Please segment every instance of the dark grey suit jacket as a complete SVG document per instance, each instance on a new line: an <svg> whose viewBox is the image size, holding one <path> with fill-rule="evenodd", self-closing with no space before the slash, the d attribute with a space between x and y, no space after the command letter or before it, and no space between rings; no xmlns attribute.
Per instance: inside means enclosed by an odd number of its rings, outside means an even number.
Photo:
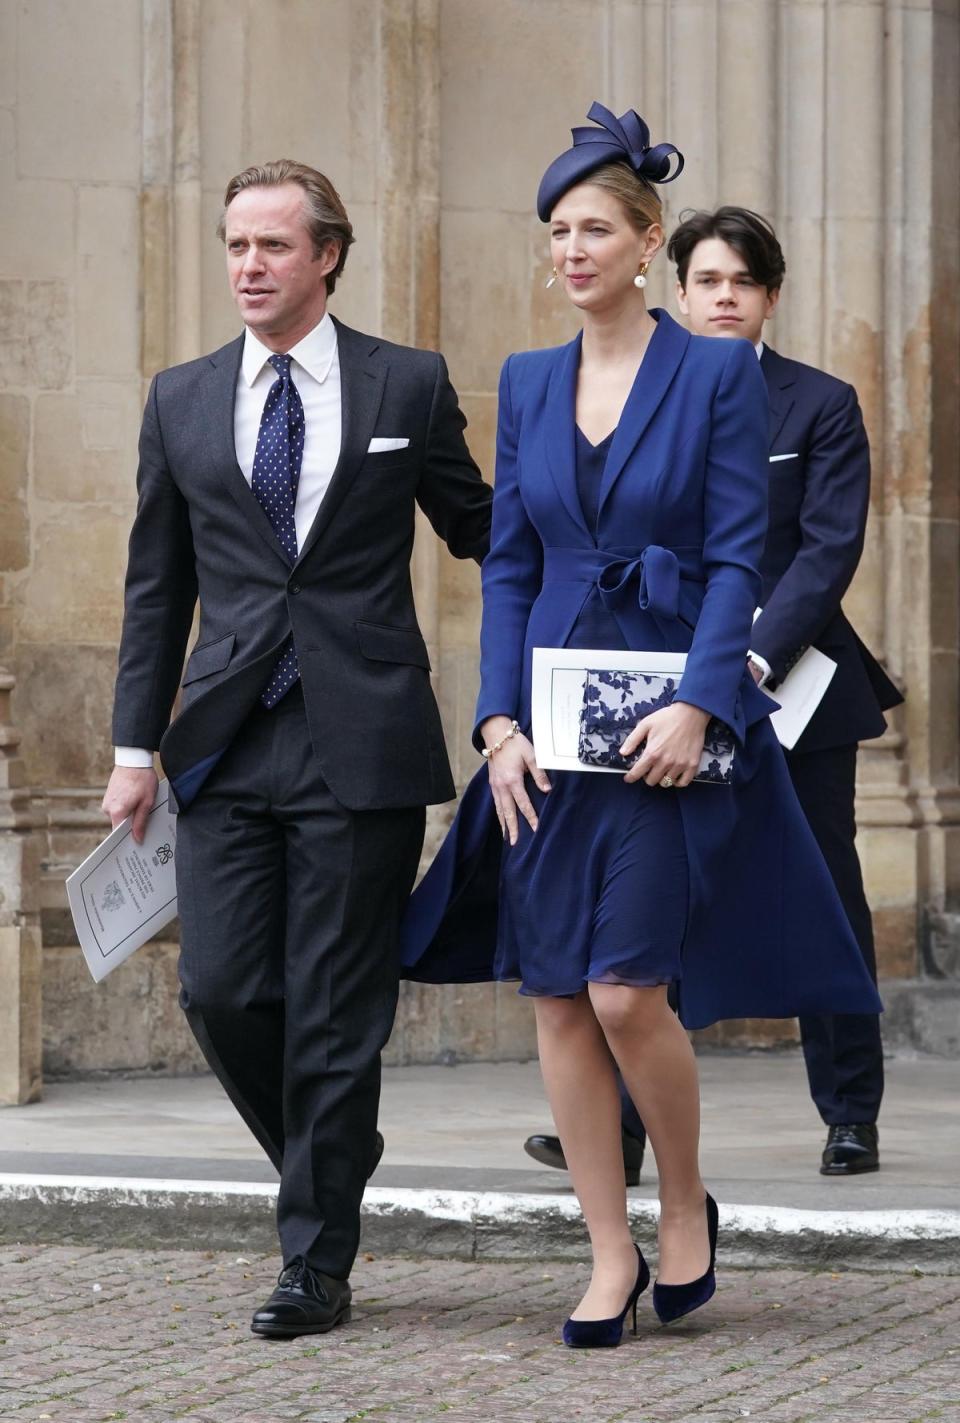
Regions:
<svg viewBox="0 0 960 1423"><path fill-rule="evenodd" d="M870 452L855 389L827 373L786 358L765 345L760 359L770 401L770 465L768 534L760 565L763 612L752 629L752 647L769 662L776 679L782 679L807 647L814 645L837 663L837 670L821 703L794 749L798 753L847 745L881 735L887 726L882 712L903 701L899 691L857 635L841 609L841 601L857 569L864 543L870 488Z"/></svg>
<svg viewBox="0 0 960 1423"><path fill-rule="evenodd" d="M234 444L234 403L243 337L211 355L159 373L150 387L140 438L139 501L131 536L113 724L114 743L158 749L177 804L186 805L256 702L283 643L294 633L312 742L332 794L352 810L445 802L455 794L430 676L428 653L416 620L409 569L417 503L455 556L482 559L488 547L491 496L463 440L465 424L442 357L360 334L337 322L343 416L341 456L312 528L292 568L238 465ZM370 454L367 446L374 435L409 438L405 450ZM185 670L183 660L198 596L200 633ZM169 721L180 681L184 689L178 717Z"/></svg>

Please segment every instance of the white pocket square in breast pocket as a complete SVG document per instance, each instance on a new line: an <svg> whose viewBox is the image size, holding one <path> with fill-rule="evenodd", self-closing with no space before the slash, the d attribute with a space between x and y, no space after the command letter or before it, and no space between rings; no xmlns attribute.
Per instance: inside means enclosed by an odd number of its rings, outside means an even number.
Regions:
<svg viewBox="0 0 960 1423"><path fill-rule="evenodd" d="M769 455L769 462L778 462L793 459L798 457L798 452Z"/></svg>
<svg viewBox="0 0 960 1423"><path fill-rule="evenodd" d="M375 437L370 440L367 452L371 454L401 450L407 448L410 442L409 438Z"/></svg>

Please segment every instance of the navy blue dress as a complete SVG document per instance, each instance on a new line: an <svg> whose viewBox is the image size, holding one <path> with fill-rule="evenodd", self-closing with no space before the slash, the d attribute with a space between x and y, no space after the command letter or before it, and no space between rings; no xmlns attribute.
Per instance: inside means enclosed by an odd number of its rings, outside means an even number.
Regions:
<svg viewBox="0 0 960 1423"><path fill-rule="evenodd" d="M552 771L550 794L531 792L538 809L539 827L535 834L521 817L518 845L504 847L500 886L500 936L494 971L499 980L520 980L522 994L564 996L580 992L589 980L647 987L679 980L688 900L688 862L676 791L623 782L622 777L605 773ZM588 529L596 530L602 475L615 431L595 447L576 429L577 488ZM626 649L621 629L595 590L587 599L565 644L571 648Z"/></svg>
<svg viewBox="0 0 960 1423"><path fill-rule="evenodd" d="M505 854L484 765L465 788L453 825L407 908L401 931L401 972L420 982L456 983L521 974L526 993L576 992L592 977L644 983L678 977L677 944L682 943L682 981L677 984L677 1008L685 1027L701 1028L723 1018L788 1017L808 1013L876 1013L881 1005L820 852L796 798L769 716L773 706L746 671L746 652L761 586L757 570L767 526L769 400L752 344L690 336L663 311L653 311L657 327L609 448L601 479L598 517L587 519L578 492L575 415L582 337L558 349L512 354L501 371L491 551L484 561L480 688L473 744L486 718L506 715L529 727L532 649L582 643L687 653L682 698L730 726L739 744L731 786L674 790L625 785L618 776L584 772L559 777L542 810L542 829ZM685 911L673 888L684 848L687 871ZM589 495L582 458L579 485ZM679 817L684 845L672 833Z"/></svg>

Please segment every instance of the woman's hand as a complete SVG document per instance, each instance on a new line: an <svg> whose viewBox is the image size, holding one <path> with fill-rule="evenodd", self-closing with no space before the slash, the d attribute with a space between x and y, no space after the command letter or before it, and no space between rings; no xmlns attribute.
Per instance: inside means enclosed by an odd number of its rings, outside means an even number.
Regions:
<svg viewBox="0 0 960 1423"><path fill-rule="evenodd" d="M709 713L691 704L677 701L671 705L660 709L641 720L620 747L621 755L630 756L645 742L645 747L638 761L625 775L626 782L635 782L642 779L650 786L659 786L666 776L676 788L688 785L697 772L702 754L706 729L710 719Z"/></svg>
<svg viewBox="0 0 960 1423"><path fill-rule="evenodd" d="M489 783L502 833L515 846L518 836L518 810L535 832L538 826L538 817L525 788L525 777L528 772L540 790L547 793L551 788L549 777L537 767L532 743L520 731L509 737L511 720L503 715L487 719L481 727L481 736L488 749L501 740L503 745L488 758Z"/></svg>

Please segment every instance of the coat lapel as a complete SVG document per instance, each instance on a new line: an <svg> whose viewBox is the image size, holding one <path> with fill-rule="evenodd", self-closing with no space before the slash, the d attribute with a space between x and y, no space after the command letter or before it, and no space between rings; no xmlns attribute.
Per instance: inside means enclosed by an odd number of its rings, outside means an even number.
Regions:
<svg viewBox="0 0 960 1423"><path fill-rule="evenodd" d="M582 342L582 332L562 349L548 379L544 408L544 436L548 467L562 502L573 519L588 533L577 489L575 428L576 392Z"/></svg>
<svg viewBox="0 0 960 1423"><path fill-rule="evenodd" d="M341 388L341 405L342 419L340 455L329 485L299 555L298 564L305 558L327 527L351 485L366 455L382 401L387 365L376 338L363 335L333 319L337 332Z"/></svg>
<svg viewBox="0 0 960 1423"><path fill-rule="evenodd" d="M234 500L272 550L287 564L287 557L262 506L244 476L237 461L234 433L234 416L237 384L244 346L244 336L209 356L211 366L210 377L212 385L208 404L214 418L204 427L209 453L220 476Z"/></svg>
<svg viewBox="0 0 960 1423"><path fill-rule="evenodd" d="M794 363L784 358L765 344L761 356L761 369L767 383L769 407L769 446L772 450L794 402L792 390L796 380Z"/></svg>
<svg viewBox="0 0 960 1423"><path fill-rule="evenodd" d="M650 311L657 324L623 410L608 456L601 485L600 506L601 513L615 483L622 472L667 393L690 341L690 335L661 308Z"/></svg>

